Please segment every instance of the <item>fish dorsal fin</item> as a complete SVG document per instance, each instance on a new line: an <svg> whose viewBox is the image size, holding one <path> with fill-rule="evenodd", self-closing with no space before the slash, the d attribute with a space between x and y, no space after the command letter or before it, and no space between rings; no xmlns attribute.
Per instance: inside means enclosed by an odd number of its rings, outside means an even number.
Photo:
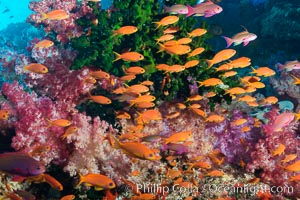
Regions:
<svg viewBox="0 0 300 200"><path fill-rule="evenodd" d="M245 32L249 33L246 27L242 25L241 26L245 31Z"/></svg>

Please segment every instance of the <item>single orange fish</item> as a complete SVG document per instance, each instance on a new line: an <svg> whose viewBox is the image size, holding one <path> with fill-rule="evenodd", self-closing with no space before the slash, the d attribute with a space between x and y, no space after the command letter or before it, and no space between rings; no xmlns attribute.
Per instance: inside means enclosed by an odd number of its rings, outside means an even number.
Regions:
<svg viewBox="0 0 300 200"><path fill-rule="evenodd" d="M42 21L46 19L53 20L62 20L67 19L69 18L69 14L65 11L60 9L56 10L53 10L47 13L43 13L42 11L41 15L42 13L42 18L40 20Z"/></svg>
<svg viewBox="0 0 300 200"><path fill-rule="evenodd" d="M215 78L211 78L207 79L203 81L197 81L195 82L199 83L199 87L203 86L207 87L212 86L222 85L223 83L221 79Z"/></svg>
<svg viewBox="0 0 300 200"><path fill-rule="evenodd" d="M51 150L51 146L47 145L39 145L35 147L33 147L33 148L28 154L33 157L37 155L41 155Z"/></svg>
<svg viewBox="0 0 300 200"><path fill-rule="evenodd" d="M214 170L210 172L205 175L208 176L219 177L224 175L224 172L218 170Z"/></svg>
<svg viewBox="0 0 300 200"><path fill-rule="evenodd" d="M278 154L278 156L283 154L285 150L285 145L281 144L279 144L279 147L278 145L277 149L272 152L272 156L277 156Z"/></svg>
<svg viewBox="0 0 300 200"><path fill-rule="evenodd" d="M51 176L47 174L43 174L43 177L46 183L47 182L53 189L61 191L63 190L63 186L58 180Z"/></svg>
<svg viewBox="0 0 300 200"><path fill-rule="evenodd" d="M192 39L190 38L182 38L178 40L177 43L180 44L185 45L183 44L188 44L192 42Z"/></svg>
<svg viewBox="0 0 300 200"><path fill-rule="evenodd" d="M179 27L169 27L171 28L168 28L162 32L165 34L170 34L178 32L180 30Z"/></svg>
<svg viewBox="0 0 300 200"><path fill-rule="evenodd" d="M189 68L197 66L199 64L199 60L191 60L187 62L186 62L184 66L186 69Z"/></svg>
<svg viewBox="0 0 300 200"><path fill-rule="evenodd" d="M267 77L275 75L276 72L273 70L267 67L261 67L257 69L256 69L252 67L251 67L253 71L249 73L253 73L257 75L255 76L260 76Z"/></svg>
<svg viewBox="0 0 300 200"><path fill-rule="evenodd" d="M232 123L234 124L232 125L239 126L247 122L247 119L241 118L236 120Z"/></svg>
<svg viewBox="0 0 300 200"><path fill-rule="evenodd" d="M151 81L147 80L140 83L142 85L148 86L152 86L154 83Z"/></svg>
<svg viewBox="0 0 300 200"><path fill-rule="evenodd" d="M238 73L235 71L228 71L226 72L221 76L225 78L231 77L236 75Z"/></svg>
<svg viewBox="0 0 300 200"><path fill-rule="evenodd" d="M157 52L165 51L170 54L179 55L181 55L189 53L191 50L190 46L186 45L182 45L166 46L164 45L159 43L160 47L160 50Z"/></svg>
<svg viewBox="0 0 300 200"><path fill-rule="evenodd" d="M297 154L289 154L288 156L287 154L283 160L281 160L281 162L286 163L291 161L297 158Z"/></svg>
<svg viewBox="0 0 300 200"><path fill-rule="evenodd" d="M121 81L130 81L135 79L137 77L133 74L127 74L129 75L125 75L119 78Z"/></svg>
<svg viewBox="0 0 300 200"><path fill-rule="evenodd" d="M44 39L46 40L42 40L35 44L35 48L48 48L54 45L54 42L50 40Z"/></svg>
<svg viewBox="0 0 300 200"><path fill-rule="evenodd" d="M157 43L162 42L168 41L173 39L175 36L171 34L165 34L167 35L163 35L157 39L156 38Z"/></svg>
<svg viewBox="0 0 300 200"><path fill-rule="evenodd" d="M250 65L251 65L251 59L247 57L242 57L235 59L228 63L230 65L234 68L244 68Z"/></svg>
<svg viewBox="0 0 300 200"><path fill-rule="evenodd" d="M84 80L84 82L92 84L94 84L98 81L94 78L92 77L86 77Z"/></svg>
<svg viewBox="0 0 300 200"><path fill-rule="evenodd" d="M209 68L215 64L216 64L229 59L235 55L236 53L237 52L233 49L224 49L226 50L222 50L215 55L211 60L207 60L208 65L208 69Z"/></svg>
<svg viewBox="0 0 300 200"><path fill-rule="evenodd" d="M124 151L126 155L137 158L145 160L159 160L160 158L160 157L155 155L154 151L150 149L150 148L139 142L121 142L116 139L112 134L111 136L114 141L114 143L113 147Z"/></svg>
<svg viewBox="0 0 300 200"><path fill-rule="evenodd" d="M185 67L182 65L171 65L173 66L169 66L169 67L166 71L165 73L169 72L170 73L177 73L185 70Z"/></svg>
<svg viewBox="0 0 300 200"><path fill-rule="evenodd" d="M192 104L187 108L191 109L196 108L197 109L201 107L201 105L197 103L193 103L195 104Z"/></svg>
<svg viewBox="0 0 300 200"><path fill-rule="evenodd" d="M266 87L265 86L265 84L261 82L251 82L247 84L247 86L252 87L259 89Z"/></svg>
<svg viewBox="0 0 300 200"><path fill-rule="evenodd" d="M106 80L110 79L110 74L108 74L108 73L101 70L97 71L92 71L89 73L93 78L100 79L108 79Z"/></svg>
<svg viewBox="0 0 300 200"><path fill-rule="evenodd" d="M2 109L1 111L0 109L0 120L7 120L9 117L9 111L7 110Z"/></svg>
<svg viewBox="0 0 300 200"><path fill-rule="evenodd" d="M136 52L127 52L120 54L119 54L115 52L114 53L116 54L117 58L111 62L114 62L121 59L124 61L127 61L136 62L140 61L144 59L144 56L143 55Z"/></svg>
<svg viewBox="0 0 300 200"><path fill-rule="evenodd" d="M141 67L135 66L134 67L130 67L126 69L125 67L125 73L128 74L132 74L136 75L145 73L145 69Z"/></svg>
<svg viewBox="0 0 300 200"><path fill-rule="evenodd" d="M94 186L95 190L101 190L112 189L116 187L116 186L113 180L106 176L101 174L88 174L84 176L83 177L80 173L79 175L80 177L79 183L76 185L78 186L83 183L87 184L88 185Z"/></svg>
<svg viewBox="0 0 300 200"><path fill-rule="evenodd" d="M240 87L236 87L226 90L224 94L228 94L232 95L239 94L244 94L246 92L245 89L244 89Z"/></svg>
<svg viewBox="0 0 300 200"><path fill-rule="evenodd" d="M209 92L204 95L206 98L210 98L216 96L216 93L212 91L210 92Z"/></svg>
<svg viewBox="0 0 300 200"><path fill-rule="evenodd" d="M155 106L155 103L151 102L139 102L141 103L137 103L136 102L135 107L139 108L143 108L143 109L147 108L151 108Z"/></svg>
<svg viewBox="0 0 300 200"><path fill-rule="evenodd" d="M193 168L209 169L211 169L211 165L209 163L202 161L198 161L200 162L188 163L189 166L191 166L187 169L190 170Z"/></svg>
<svg viewBox="0 0 300 200"><path fill-rule="evenodd" d="M62 141L63 140L68 136L74 133L78 130L78 127L76 126L70 126L66 129L65 133L61 136Z"/></svg>
<svg viewBox="0 0 300 200"><path fill-rule="evenodd" d="M208 116L205 121L208 122L212 122L219 123L224 121L225 119L223 116L219 115L211 114L213 115Z"/></svg>
<svg viewBox="0 0 300 200"><path fill-rule="evenodd" d="M178 45L178 41L176 40L171 40L166 42L163 44L163 45L167 47L174 46L174 45Z"/></svg>
<svg viewBox="0 0 300 200"><path fill-rule="evenodd" d="M244 127L240 130L244 133L245 132L247 132L251 130L251 127L247 126Z"/></svg>
<svg viewBox="0 0 300 200"><path fill-rule="evenodd" d="M156 29L160 27L161 26L166 26L172 24L173 24L179 21L179 17L177 16L167 16L165 17L158 22L151 22L157 24L157 28Z"/></svg>
<svg viewBox="0 0 300 200"><path fill-rule="evenodd" d="M176 111L174 112L172 112L166 115L165 118L168 119L173 119L179 116L180 116L180 112Z"/></svg>
<svg viewBox="0 0 300 200"><path fill-rule="evenodd" d="M113 36L118 35L129 35L134 33L138 31L138 28L134 26L123 26L116 30L113 30Z"/></svg>
<svg viewBox="0 0 300 200"><path fill-rule="evenodd" d="M44 74L48 72L48 68L45 66L41 64L36 63L32 63L24 66L24 70L26 70L36 73Z"/></svg>
<svg viewBox="0 0 300 200"><path fill-rule="evenodd" d="M196 114L204 118L207 116L205 112L205 111L202 110L197 108L191 108L192 111Z"/></svg>
<svg viewBox="0 0 300 200"><path fill-rule="evenodd" d="M182 103L176 103L176 106L177 108L182 110L186 108L186 105Z"/></svg>
<svg viewBox="0 0 300 200"><path fill-rule="evenodd" d="M262 99L260 103L266 105L276 104L278 102L278 98L274 96L271 96L267 97L263 99Z"/></svg>
<svg viewBox="0 0 300 200"><path fill-rule="evenodd" d="M204 52L206 50L202 47L199 47L195 49L190 53L188 54L188 58L191 57L198 55Z"/></svg>
<svg viewBox="0 0 300 200"><path fill-rule="evenodd" d="M188 36L191 37L195 37L205 35L203 34L207 33L207 30L206 29L198 28L196 30L195 28L192 32L188 33Z"/></svg>
<svg viewBox="0 0 300 200"><path fill-rule="evenodd" d="M137 93L139 94L144 93L149 91L149 88L147 86L139 84L135 84L137 85L132 85L128 87L126 93Z"/></svg>
<svg viewBox="0 0 300 200"><path fill-rule="evenodd" d="M244 95L246 96L239 97L238 101L248 102L252 102L256 101L256 98L249 95Z"/></svg>
<svg viewBox="0 0 300 200"><path fill-rule="evenodd" d="M294 176L291 176L289 179L289 181L298 181L299 183L300 179L300 174Z"/></svg>
<svg viewBox="0 0 300 200"><path fill-rule="evenodd" d="M160 112L157 110L151 109L153 110L147 110L141 113L138 113L139 116L136 118L137 120L141 119L144 124L146 124L150 122L148 121L155 120L162 120L162 116Z"/></svg>
<svg viewBox="0 0 300 200"><path fill-rule="evenodd" d="M204 98L200 95L197 94L189 97L186 98L188 99L184 102L193 101L199 101L203 99Z"/></svg>
<svg viewBox="0 0 300 200"><path fill-rule="evenodd" d="M285 170L297 172L300 171L300 160L299 160L294 163L283 168L285 169Z"/></svg>
<svg viewBox="0 0 300 200"><path fill-rule="evenodd" d="M110 99L104 96L100 95L91 95L89 92L89 98L93 101L100 104L104 105L111 104L112 102Z"/></svg>
<svg viewBox="0 0 300 200"><path fill-rule="evenodd" d="M74 200L76 198L75 195L68 195L61 197L60 200Z"/></svg>
<svg viewBox="0 0 300 200"><path fill-rule="evenodd" d="M190 130L188 131L184 131L176 133L165 139L165 144L172 143L179 143L184 141L192 137L192 131Z"/></svg>
<svg viewBox="0 0 300 200"><path fill-rule="evenodd" d="M228 63L226 63L221 65L217 68L216 69L217 73L219 71L227 71L232 69L233 67Z"/></svg>
<svg viewBox="0 0 300 200"><path fill-rule="evenodd" d="M49 124L48 123L48 127L55 126L66 127L71 125L73 123L70 121L65 119L61 119L53 120L46 119Z"/></svg>

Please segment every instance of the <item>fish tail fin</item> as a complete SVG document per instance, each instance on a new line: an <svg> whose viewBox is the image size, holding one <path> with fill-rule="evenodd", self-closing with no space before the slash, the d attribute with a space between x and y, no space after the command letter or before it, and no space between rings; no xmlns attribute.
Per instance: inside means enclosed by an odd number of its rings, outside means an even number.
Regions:
<svg viewBox="0 0 300 200"><path fill-rule="evenodd" d="M233 41L231 38L224 36L222 36L225 40L227 44L226 48L227 48L232 45Z"/></svg>
<svg viewBox="0 0 300 200"><path fill-rule="evenodd" d="M117 138L113 135L109 135L109 136L112 140L111 139L112 146L113 148L120 149L121 148L121 144Z"/></svg>
<svg viewBox="0 0 300 200"><path fill-rule="evenodd" d="M158 43L160 47L159 51L156 52L159 53L165 50L165 46L163 44L159 43Z"/></svg>
<svg viewBox="0 0 300 200"><path fill-rule="evenodd" d="M67 137L66 136L64 133L61 137L62 141L63 140Z"/></svg>
<svg viewBox="0 0 300 200"><path fill-rule="evenodd" d="M48 128L52 126L52 121L50 119L46 118L47 123L48 121L48 126L45 128Z"/></svg>
<svg viewBox="0 0 300 200"><path fill-rule="evenodd" d="M200 85L197 87L201 87L203 84L203 82L199 81L194 81L196 82Z"/></svg>
<svg viewBox="0 0 300 200"><path fill-rule="evenodd" d="M206 60L207 64L208 64L208 68L211 68L212 67L214 63L213 60Z"/></svg>
<svg viewBox="0 0 300 200"><path fill-rule="evenodd" d="M194 14L194 8L188 4L187 7L188 8L188 12L186 16L187 17L188 17Z"/></svg>
<svg viewBox="0 0 300 200"><path fill-rule="evenodd" d="M43 17L39 20L42 21L48 18L47 14L43 12L41 12L42 16Z"/></svg>
<svg viewBox="0 0 300 200"><path fill-rule="evenodd" d="M154 29L156 30L161 26L160 22L151 22L157 25L158 26Z"/></svg>
<svg viewBox="0 0 300 200"><path fill-rule="evenodd" d="M28 70L28 65L25 65L23 68L23 70Z"/></svg>
<svg viewBox="0 0 300 200"><path fill-rule="evenodd" d="M75 187L77 187L83 183L84 181L83 175L80 173L78 173L79 177L79 180Z"/></svg>
<svg viewBox="0 0 300 200"><path fill-rule="evenodd" d="M114 62L121 59L121 55L119 53L115 52L112 52L117 56L116 59L111 62Z"/></svg>
<svg viewBox="0 0 300 200"><path fill-rule="evenodd" d="M119 35L118 34L116 30L111 31L113 32L112 37Z"/></svg>
<svg viewBox="0 0 300 200"><path fill-rule="evenodd" d="M281 71L285 69L284 65L280 63L276 63L275 66L279 69L277 70Z"/></svg>
<svg viewBox="0 0 300 200"><path fill-rule="evenodd" d="M169 6L168 8L165 4L164 7L164 12L167 13L169 12Z"/></svg>

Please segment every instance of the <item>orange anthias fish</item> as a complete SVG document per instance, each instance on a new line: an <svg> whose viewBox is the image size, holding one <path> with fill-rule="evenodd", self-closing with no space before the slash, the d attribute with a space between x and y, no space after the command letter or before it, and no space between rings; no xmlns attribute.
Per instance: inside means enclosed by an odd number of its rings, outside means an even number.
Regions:
<svg viewBox="0 0 300 200"><path fill-rule="evenodd" d="M214 170L210 172L205 175L208 176L219 177L224 175L224 172L218 170Z"/></svg>
<svg viewBox="0 0 300 200"><path fill-rule="evenodd" d="M285 169L285 170L297 172L300 171L300 160L299 160L294 163L283 168Z"/></svg>
<svg viewBox="0 0 300 200"><path fill-rule="evenodd" d="M124 26L118 29L113 31L113 36L118 35L129 35L134 33L138 31L138 28L134 26Z"/></svg>
<svg viewBox="0 0 300 200"><path fill-rule="evenodd" d="M30 156L41 155L45 153L51 149L51 146L47 145L39 145L35 147L33 147L32 151L31 151L28 153Z"/></svg>
<svg viewBox="0 0 300 200"><path fill-rule="evenodd" d="M182 142L192 137L192 131L190 130L188 131L184 131L176 133L165 139L165 144L172 143L177 143Z"/></svg>
<svg viewBox="0 0 300 200"><path fill-rule="evenodd" d="M189 37L195 37L205 35L203 34L207 33L207 30L206 29L198 28L189 33L188 34Z"/></svg>
<svg viewBox="0 0 300 200"><path fill-rule="evenodd" d="M128 74L132 74L136 75L145 73L145 69L141 67L137 66L132 66L134 67L130 67L126 69L125 67L125 73Z"/></svg>
<svg viewBox="0 0 300 200"><path fill-rule="evenodd" d="M70 121L65 119L61 119L53 120L46 119L49 124L48 123L48 127L55 126L66 127L71 125L73 123Z"/></svg>
<svg viewBox="0 0 300 200"><path fill-rule="evenodd" d="M57 180L53 177L47 174L43 174L42 176L43 176L45 182L46 182L54 189L61 191L63 190L63 185Z"/></svg>
<svg viewBox="0 0 300 200"><path fill-rule="evenodd" d="M161 26L165 26L176 23L178 20L179 22L179 17L177 16L168 16L166 17L165 17L158 22L152 22L156 24L157 24L157 28L159 28Z"/></svg>
<svg viewBox="0 0 300 200"><path fill-rule="evenodd" d="M207 169L211 169L211 165L208 163L203 161L199 161L194 163L189 163L187 164L191 166L187 169L189 170L193 168L198 168Z"/></svg>
<svg viewBox="0 0 300 200"><path fill-rule="evenodd" d="M137 103L136 102L135 107L140 108L151 108L155 106L155 103L151 102L139 102L141 103Z"/></svg>
<svg viewBox="0 0 300 200"><path fill-rule="evenodd" d="M48 72L48 68L45 66L41 64L36 63L32 63L24 66L24 70L26 70L36 73L44 74Z"/></svg>
<svg viewBox="0 0 300 200"><path fill-rule="evenodd" d="M251 59L247 57L242 57L235 59L228 63L230 65L234 68L244 68L250 65L251 65Z"/></svg>
<svg viewBox="0 0 300 200"><path fill-rule="evenodd" d="M199 47L195 49L190 53L188 54L188 58L191 57L201 54L203 52L204 52L205 49L203 47Z"/></svg>
<svg viewBox="0 0 300 200"><path fill-rule="evenodd" d="M249 73L254 73L258 76L262 76L267 77L275 75L276 72L273 70L267 67L261 67L257 69L256 69L252 67L252 69L253 71Z"/></svg>
<svg viewBox="0 0 300 200"><path fill-rule="evenodd" d="M208 65L208 69L209 68L215 64L216 64L229 59L235 55L236 53L237 52L233 49L224 49L226 50L222 50L215 55L211 60L207 60Z"/></svg>
<svg viewBox="0 0 300 200"><path fill-rule="evenodd" d="M289 154L288 156L287 154L283 160L281 160L281 162L286 163L291 161L297 158L297 154Z"/></svg>
<svg viewBox="0 0 300 200"><path fill-rule="evenodd" d="M163 34L170 34L178 32L180 30L179 27L175 26L176 27L171 27L166 29L166 30L163 31Z"/></svg>
<svg viewBox="0 0 300 200"><path fill-rule="evenodd" d="M179 55L181 55L189 53L191 50L190 46L186 45L181 45L177 44L179 45L170 46L166 46L162 44L159 43L160 47L160 50L157 52L165 51L170 54Z"/></svg>
<svg viewBox="0 0 300 200"><path fill-rule="evenodd" d="M112 61L114 62L121 59L124 61L127 61L136 62L140 61L144 59L144 56L143 55L136 52L126 52L122 54L117 54L119 53L113 52L116 54L117 58L114 60Z"/></svg>
<svg viewBox="0 0 300 200"><path fill-rule="evenodd" d="M243 124L247 122L247 119L241 118L239 119L238 119L233 122L232 123L236 126L242 125Z"/></svg>
<svg viewBox="0 0 300 200"><path fill-rule="evenodd" d="M208 116L206 120L205 121L209 122L213 122L218 123L222 122L226 119L222 116L220 115L216 115L215 114Z"/></svg>
<svg viewBox="0 0 300 200"><path fill-rule="evenodd" d="M231 77L236 75L238 73L235 71L228 71L226 72L221 76L225 78Z"/></svg>
<svg viewBox="0 0 300 200"><path fill-rule="evenodd" d="M75 195L68 195L61 197L60 200L74 200L76 198Z"/></svg>
<svg viewBox="0 0 300 200"><path fill-rule="evenodd" d="M56 10L53 10L47 13L41 13L42 15L41 21L46 19L53 20L62 20L67 19L69 18L69 14L65 11L60 9Z"/></svg>
<svg viewBox="0 0 300 200"><path fill-rule="evenodd" d="M80 178L79 183L76 185L78 186L83 183L94 186L95 190L101 190L112 189L116 187L116 186L113 180L106 176L101 174L88 174L84 176L83 176L80 174L79 173Z"/></svg>
<svg viewBox="0 0 300 200"><path fill-rule="evenodd" d="M0 120L7 120L9 117L9 111L7 110L2 109L1 111L0 109Z"/></svg>
<svg viewBox="0 0 300 200"><path fill-rule="evenodd" d="M188 44L192 42L192 39L190 38L182 38L178 40L177 43L180 44L185 45L183 44Z"/></svg>
<svg viewBox="0 0 300 200"><path fill-rule="evenodd" d="M130 102L131 106L137 103L147 102L151 102L155 100L156 98L155 96L149 95L145 94L147 95L142 95L132 100L130 100Z"/></svg>
<svg viewBox="0 0 300 200"><path fill-rule="evenodd" d="M175 36L171 34L165 34L167 35L163 35L157 39L156 38L157 43L162 42L168 41L173 39Z"/></svg>
<svg viewBox="0 0 300 200"><path fill-rule="evenodd" d="M162 120L162 116L160 112L157 110L151 109L153 110L147 110L142 113L137 113L140 115L137 118L138 121L139 119L142 120L143 123L146 124L150 122L148 121L155 120Z"/></svg>
<svg viewBox="0 0 300 200"><path fill-rule="evenodd" d="M197 66L199 64L199 60L191 60L187 62L186 62L184 66L186 69L189 68Z"/></svg>
<svg viewBox="0 0 300 200"><path fill-rule="evenodd" d="M160 157L155 155L155 152L148 147L143 144L139 142L121 142L117 140L114 136L111 136L114 142L113 148L122 149L125 154L130 156L133 157L145 160L159 160L160 158Z"/></svg>
<svg viewBox="0 0 300 200"><path fill-rule="evenodd" d="M256 100L256 98L249 95L245 95L245 96L239 98L238 101L251 102L257 101Z"/></svg>
<svg viewBox="0 0 300 200"><path fill-rule="evenodd" d="M63 140L68 136L74 133L78 130L78 127L76 126L69 126L65 132L61 137L62 141Z"/></svg>
<svg viewBox="0 0 300 200"><path fill-rule="evenodd" d="M197 81L195 82L199 83L199 87L203 86L207 87L212 86L222 85L223 84L222 80L221 80L217 78L211 78L207 79L201 82L202 81Z"/></svg>
<svg viewBox="0 0 300 200"><path fill-rule="evenodd" d="M108 73L101 70L97 71L92 71L89 73L93 78L100 79L109 79L110 78L110 74L108 74Z"/></svg>
<svg viewBox="0 0 300 200"><path fill-rule="evenodd" d="M280 143L276 150L273 151L272 156L281 155L284 153L285 149L285 145L281 144Z"/></svg>
<svg viewBox="0 0 300 200"><path fill-rule="evenodd" d="M300 174L294 176L291 176L289 179L289 181L298 181L299 183L300 179Z"/></svg>
<svg viewBox="0 0 300 200"><path fill-rule="evenodd" d="M135 84L137 85L132 85L128 87L126 93L139 93L137 94L148 92L149 90L150 89L146 86L141 84Z"/></svg>
<svg viewBox="0 0 300 200"><path fill-rule="evenodd" d="M113 103L112 102L109 98L108 98L104 96L100 95L95 95L97 96L89 94L89 98L93 101L97 103L105 105Z"/></svg>
<svg viewBox="0 0 300 200"><path fill-rule="evenodd" d="M35 44L35 48L48 48L54 45L54 42L50 40L44 39L46 40L39 41L39 42Z"/></svg>

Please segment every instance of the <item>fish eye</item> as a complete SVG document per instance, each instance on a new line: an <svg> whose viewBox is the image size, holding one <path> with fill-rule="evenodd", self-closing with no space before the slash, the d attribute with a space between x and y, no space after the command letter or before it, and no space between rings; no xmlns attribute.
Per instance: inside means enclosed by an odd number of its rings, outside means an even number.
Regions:
<svg viewBox="0 0 300 200"><path fill-rule="evenodd" d="M41 168L39 166L35 169L40 170L41 170Z"/></svg>
<svg viewBox="0 0 300 200"><path fill-rule="evenodd" d="M111 181L111 183L109 183L109 186L113 186L114 185Z"/></svg>
<svg viewBox="0 0 300 200"><path fill-rule="evenodd" d="M41 69L44 71L46 71L46 68Z"/></svg>
<svg viewBox="0 0 300 200"><path fill-rule="evenodd" d="M153 157L153 154L149 154L149 157Z"/></svg>

